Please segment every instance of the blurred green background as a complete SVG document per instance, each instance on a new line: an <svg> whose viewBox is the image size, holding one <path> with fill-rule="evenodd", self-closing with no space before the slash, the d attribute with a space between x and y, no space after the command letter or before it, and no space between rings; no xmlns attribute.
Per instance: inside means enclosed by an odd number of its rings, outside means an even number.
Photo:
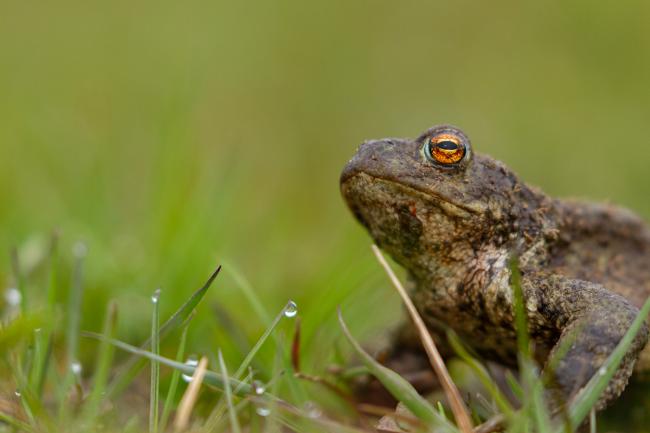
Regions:
<svg viewBox="0 0 650 433"><path fill-rule="evenodd" d="M309 350L340 338L333 316L340 302L361 338L373 336L399 315L399 303L369 251L370 239L350 216L339 195L337 176L362 140L387 136L414 136L435 123L452 123L465 129L477 150L503 160L525 179L552 194L611 200L650 217L650 151L646 138L650 133L650 4L646 1L601 2L585 1L492 2L298 1L186 1L41 2L5 0L0 3L0 247L0 283L13 285L8 251L17 246L23 265L35 274L29 289L29 300L38 304L44 290L37 273L52 229L60 230L63 257L69 262L73 243L87 243L83 329L98 329L108 298L119 300L121 338L133 342L148 334L149 295L158 285L163 288L162 309L167 315L201 284L216 264L224 260L245 275L272 313L278 311L289 298L297 300L303 320L306 353L313 363L327 363L326 357ZM209 296L209 303L227 311L251 339L263 329L227 274L222 276ZM239 356L207 306L199 315L191 336L195 350L213 350L224 344L231 360Z"/></svg>

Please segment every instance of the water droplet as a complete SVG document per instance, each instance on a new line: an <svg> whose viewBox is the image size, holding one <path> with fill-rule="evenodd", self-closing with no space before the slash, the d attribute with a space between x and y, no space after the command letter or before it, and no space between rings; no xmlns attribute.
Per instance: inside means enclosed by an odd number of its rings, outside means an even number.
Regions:
<svg viewBox="0 0 650 433"><path fill-rule="evenodd" d="M185 365L192 367L194 367L198 366L198 357L195 355L190 355L187 360L186 359ZM192 379L192 375L190 374L182 374L182 378L185 382L189 383Z"/></svg>
<svg viewBox="0 0 650 433"><path fill-rule="evenodd" d="M598 374L602 376L603 376L607 373L607 369L605 367L601 367L598 371Z"/></svg>
<svg viewBox="0 0 650 433"><path fill-rule="evenodd" d="M267 407L259 406L256 409L256 413L260 416L265 417L269 416L271 414L271 410Z"/></svg>
<svg viewBox="0 0 650 433"><path fill-rule="evenodd" d="M9 288L5 290L4 296L6 301L9 306L14 307L19 306L22 300L22 295L20 291L16 288Z"/></svg>
<svg viewBox="0 0 650 433"><path fill-rule="evenodd" d="M79 241L74 244L73 249L73 254L78 258L82 258L86 256L88 251L88 249L85 243L80 241Z"/></svg>
<svg viewBox="0 0 650 433"><path fill-rule="evenodd" d="M70 365L70 369L73 374L77 376L78 376L81 374L82 370L82 366L80 362L78 361L73 361Z"/></svg>
<svg viewBox="0 0 650 433"><path fill-rule="evenodd" d="M298 312L298 308L296 303L294 301L290 300L287 304L284 310L284 314L286 318L291 318L296 316Z"/></svg>
<svg viewBox="0 0 650 433"><path fill-rule="evenodd" d="M157 304L159 302L161 290L160 289L156 289L153 294L151 298L151 300L153 304Z"/></svg>
<svg viewBox="0 0 650 433"><path fill-rule="evenodd" d="M313 418L318 418L322 415L322 411L320 409L315 403L311 401L308 401L304 403L303 407L308 417Z"/></svg>
<svg viewBox="0 0 650 433"><path fill-rule="evenodd" d="M256 380L252 382L252 384L255 394L260 395L264 394L265 390L265 389L264 385L260 382Z"/></svg>

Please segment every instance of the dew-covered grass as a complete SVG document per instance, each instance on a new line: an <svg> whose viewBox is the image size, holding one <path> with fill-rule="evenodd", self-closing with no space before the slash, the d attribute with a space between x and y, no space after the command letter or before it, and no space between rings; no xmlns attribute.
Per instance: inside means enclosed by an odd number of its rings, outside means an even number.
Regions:
<svg viewBox="0 0 650 433"><path fill-rule="evenodd" d="M387 332L403 316L401 302L368 248L370 239L342 203L337 186L340 169L363 139L391 136L415 136L434 123L453 123L465 129L477 151L501 159L526 180L553 195L614 201L650 217L649 136L650 94L650 40L646 36L648 2L632 0L619 4L600 2L337 2L113 1L99 4L70 0L40 3L8 0L0 5L0 312L0 420L19 429L89 428L141 432L149 430L151 363L109 342L114 340L150 352L153 308L150 295L160 287L160 356L176 365L207 357L206 381L220 378L219 350L230 376L265 392L241 401L234 381L231 399L244 431L285 428L330 431L360 419L358 411L339 393L347 388L329 369L348 366L355 356L337 321L338 306L354 338L372 354L385 343ZM172 428L192 371L173 369L160 358L158 431ZM598 416L600 426L632 432L649 407L647 388L637 387L607 414ZM231 405L222 392L205 385L199 388L191 420L204 419L213 431L230 428ZM297 316L275 319L291 299L298 307ZM219 263L224 268L208 289L200 290ZM295 368L295 347L299 348L299 370ZM108 338L88 338L89 331Z"/></svg>
<svg viewBox="0 0 650 433"><path fill-rule="evenodd" d="M85 254L77 254L67 304L49 306L66 317L63 325L47 323L48 314L25 307L20 289L13 289L4 308L0 339L3 344L2 361L9 373L3 380L4 385L16 391L2 395L0 428L7 431L47 432L52 431L145 431L148 423L148 432L181 431L212 432L272 431L282 428L297 432L328 431L367 432L382 424L383 431L464 433L493 431L553 433L575 431L585 422L596 432L597 422L593 408L650 311L650 299L642 308L639 315L608 360L585 388L570 401L560 415L549 411L538 366L532 360L516 260L512 262L512 286L514 293L519 349L519 379L510 382L510 393L518 398L516 402L509 401L481 363L470 355L459 338L450 331L449 338L461 359L483 385L481 399L489 404L482 411L463 398L399 280L376 247L374 251L407 306L446 396L447 411L440 400L426 400L404 379L375 360L354 337L338 308L339 331L357 357L338 354L338 365L333 358L327 370L305 372L300 332L301 317L297 304L289 299L231 374L220 347L197 357L185 357L188 332L212 285L218 282L221 266L161 325L160 306L165 294L157 288L150 298L150 338L137 346L114 337L119 310L115 302L108 302L101 334L80 330L80 300L84 292L83 266ZM392 409L368 406L354 389L354 384L349 379L356 359L360 359L368 374L377 378L405 409L394 414ZM79 343L86 340L99 342L91 359L92 374L87 374L78 356ZM149 392L142 396L148 403L148 409L127 404L131 393L140 394L147 381L141 372L148 363L150 371L148 378ZM254 365L263 347L270 347L274 360L269 374ZM170 370L166 398L160 403L162 376L161 366ZM174 359L161 354L161 344L167 340L177 347ZM249 291L250 301L270 317L254 291ZM58 336L65 340L65 350L56 350ZM57 256L56 246L51 246L50 259ZM125 356L114 357L116 348ZM21 272L19 259L14 269ZM280 326L286 321L295 326ZM384 414L383 422L376 416Z"/></svg>

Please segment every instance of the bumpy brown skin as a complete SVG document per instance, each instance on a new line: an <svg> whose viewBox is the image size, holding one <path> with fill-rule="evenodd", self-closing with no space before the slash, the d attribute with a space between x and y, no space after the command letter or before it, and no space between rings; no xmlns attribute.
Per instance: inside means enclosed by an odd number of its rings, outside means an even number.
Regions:
<svg viewBox="0 0 650 433"><path fill-rule="evenodd" d="M565 401L581 389L599 368L623 336L650 292L650 230L641 219L627 210L609 205L553 199L524 183L502 163L487 156L473 153L468 139L459 129L449 126L439 126L430 129L416 139L391 138L364 142L344 169L341 178L341 191L352 212L367 229L377 244L408 270L413 284L412 296L421 314L445 352L444 327L450 327L484 357L508 366L516 366L516 341L508 258L514 254L519 255L523 289L537 360L543 364L567 341L571 341L568 351L554 369L554 384L548 389L560 401ZM636 371L650 370L650 345L644 350L648 337L648 327L643 327L597 406L602 408L622 393L637 362ZM456 134L468 148L465 158L455 167L443 167L426 157L424 145L428 138L441 133ZM403 339L395 344L407 351L408 342Z"/></svg>

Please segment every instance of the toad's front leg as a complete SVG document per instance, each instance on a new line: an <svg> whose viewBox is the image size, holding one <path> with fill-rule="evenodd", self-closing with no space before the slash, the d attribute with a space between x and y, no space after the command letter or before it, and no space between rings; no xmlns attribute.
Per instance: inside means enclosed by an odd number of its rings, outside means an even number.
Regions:
<svg viewBox="0 0 650 433"><path fill-rule="evenodd" d="M545 369L550 374L551 380L549 391L556 404L566 402L582 389L603 364L627 331L638 313L638 309L623 297L608 290L600 285L557 275L539 274L523 275L522 286L530 317L529 325L532 336L542 327L551 327L561 333L546 362ZM637 335L605 391L598 401L596 408L601 409L618 397L624 389L632 373L635 361L648 340L648 328L645 323ZM560 360L551 367L550 361L560 352Z"/></svg>

